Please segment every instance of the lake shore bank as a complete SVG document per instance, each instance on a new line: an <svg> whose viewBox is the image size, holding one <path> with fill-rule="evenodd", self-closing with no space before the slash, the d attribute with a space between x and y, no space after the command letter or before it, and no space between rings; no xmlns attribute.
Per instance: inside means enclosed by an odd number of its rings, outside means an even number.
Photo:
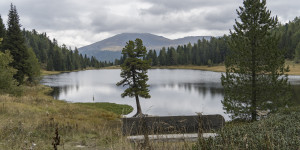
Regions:
<svg viewBox="0 0 300 150"><path fill-rule="evenodd" d="M88 68L80 70L65 71L49 71L42 69L41 70L41 76L52 75L54 75L64 73L75 72L89 70L96 70L99 68Z"/></svg>
<svg viewBox="0 0 300 150"><path fill-rule="evenodd" d="M225 72L226 70L224 63L219 65L209 66L203 66L187 65L169 66L152 66L151 69L180 69L197 70L209 71L218 72ZM295 75L299 76L300 74L300 64L296 64L292 61L286 61L286 65L288 65L290 70L287 74L290 75ZM100 69L121 69L121 67L119 66L109 66L111 67L106 67Z"/></svg>

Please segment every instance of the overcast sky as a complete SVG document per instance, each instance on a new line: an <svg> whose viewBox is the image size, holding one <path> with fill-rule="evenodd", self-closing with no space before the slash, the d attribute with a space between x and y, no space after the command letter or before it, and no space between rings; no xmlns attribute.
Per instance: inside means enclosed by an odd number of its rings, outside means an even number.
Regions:
<svg viewBox="0 0 300 150"><path fill-rule="evenodd" d="M0 13L6 25L8 12L11 2L16 5L21 21L22 27L30 30L35 29L39 32L46 32L52 38L56 38L60 44L64 43L68 46L75 47L81 47L104 39L120 33L151 33L163 36L172 39L188 36L219 36L224 34L228 34L234 23L234 19L237 18L236 11L237 7L242 5L242 0L0 0ZM267 0L267 7L272 11L272 15L277 15L280 22L285 23L300 15L300 0Z"/></svg>

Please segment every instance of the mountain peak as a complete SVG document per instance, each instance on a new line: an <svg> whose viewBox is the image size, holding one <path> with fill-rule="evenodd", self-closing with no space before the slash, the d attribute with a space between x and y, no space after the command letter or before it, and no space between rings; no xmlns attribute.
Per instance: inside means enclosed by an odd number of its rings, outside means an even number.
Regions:
<svg viewBox="0 0 300 150"><path fill-rule="evenodd" d="M138 38L142 39L143 43L147 48L148 50L151 49L159 50L163 47L171 47L169 46L177 47L178 45L182 45L190 43L196 43L199 39L206 38L204 39L209 39L212 37L208 36L191 36L183 38L173 40L160 36L149 33L122 33L111 37L95 43L79 48L79 51L83 54L87 54L88 57L95 56L98 60L105 61L103 60L110 61L114 61L115 59L119 59L121 55L121 51L128 41L130 40L134 41L137 37Z"/></svg>

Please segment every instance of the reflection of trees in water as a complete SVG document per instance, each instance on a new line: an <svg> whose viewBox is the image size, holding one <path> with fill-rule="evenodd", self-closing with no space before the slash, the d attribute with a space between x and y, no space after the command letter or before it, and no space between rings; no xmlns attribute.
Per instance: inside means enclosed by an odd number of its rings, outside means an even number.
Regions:
<svg viewBox="0 0 300 150"><path fill-rule="evenodd" d="M67 85L56 87L50 87L53 89L51 93L49 94L52 96L56 99L58 99L61 93L65 93L63 94L67 95L69 91L73 90L75 87L77 92L79 89L79 85L77 84L78 85L73 86L75 85Z"/></svg>
<svg viewBox="0 0 300 150"><path fill-rule="evenodd" d="M180 83L178 84L166 84L162 86L165 87L169 87L174 88L178 86L178 88L183 89L190 92L192 91L196 91L201 95L206 96L207 93L210 93L212 97L212 98L216 95L223 95L224 91L222 86L220 85L222 84L212 83Z"/></svg>

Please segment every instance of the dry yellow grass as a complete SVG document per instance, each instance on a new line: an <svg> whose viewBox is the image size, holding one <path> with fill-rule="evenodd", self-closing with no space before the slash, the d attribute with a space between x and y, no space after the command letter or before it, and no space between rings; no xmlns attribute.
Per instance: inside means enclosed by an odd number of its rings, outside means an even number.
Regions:
<svg viewBox="0 0 300 150"><path fill-rule="evenodd" d="M289 65L290 70L291 71L287 73L290 75L300 75L300 64L296 64L292 61L286 61L286 65Z"/></svg>
<svg viewBox="0 0 300 150"><path fill-rule="evenodd" d="M63 72L57 71L51 71L41 70L41 74L42 76L49 75L59 74Z"/></svg>
<svg viewBox="0 0 300 150"><path fill-rule="evenodd" d="M224 65L210 66L212 67L207 66L203 66L187 65L180 65L176 66L165 66L153 67L150 69L184 69L199 70L211 71L220 72L225 72L225 67Z"/></svg>
<svg viewBox="0 0 300 150"><path fill-rule="evenodd" d="M100 68L103 69L120 69L122 68L118 65L116 66L111 66Z"/></svg>
<svg viewBox="0 0 300 150"><path fill-rule="evenodd" d="M201 70L209 71L220 72L225 72L226 70L225 66L224 65L210 66L212 67L206 66L202 66L186 65L180 65L178 66L166 66L152 67L152 69L184 69ZM290 70L291 71L286 74L290 75L300 75L300 64L296 64L292 61L286 61L286 65L289 65Z"/></svg>
<svg viewBox="0 0 300 150"><path fill-rule="evenodd" d="M97 68L89 67L88 68L80 70L65 71L48 71L43 69L41 70L41 74L42 76L49 75L53 75L62 73L73 72L87 70L93 70Z"/></svg>
<svg viewBox="0 0 300 150"><path fill-rule="evenodd" d="M126 149L132 149L131 145L128 143L122 135L120 130L121 122L118 115L109 111L100 108L64 102L64 101L55 100L51 97L46 95L50 90L50 88L39 85L40 86L28 87L24 87L24 95L21 97L14 97L7 95L0 95L0 149L30 149L32 146L35 149L51 149L56 126L58 126L59 134L61 138L59 149L78 149L75 147L79 145L84 147L84 149L118 149L123 146Z"/></svg>

